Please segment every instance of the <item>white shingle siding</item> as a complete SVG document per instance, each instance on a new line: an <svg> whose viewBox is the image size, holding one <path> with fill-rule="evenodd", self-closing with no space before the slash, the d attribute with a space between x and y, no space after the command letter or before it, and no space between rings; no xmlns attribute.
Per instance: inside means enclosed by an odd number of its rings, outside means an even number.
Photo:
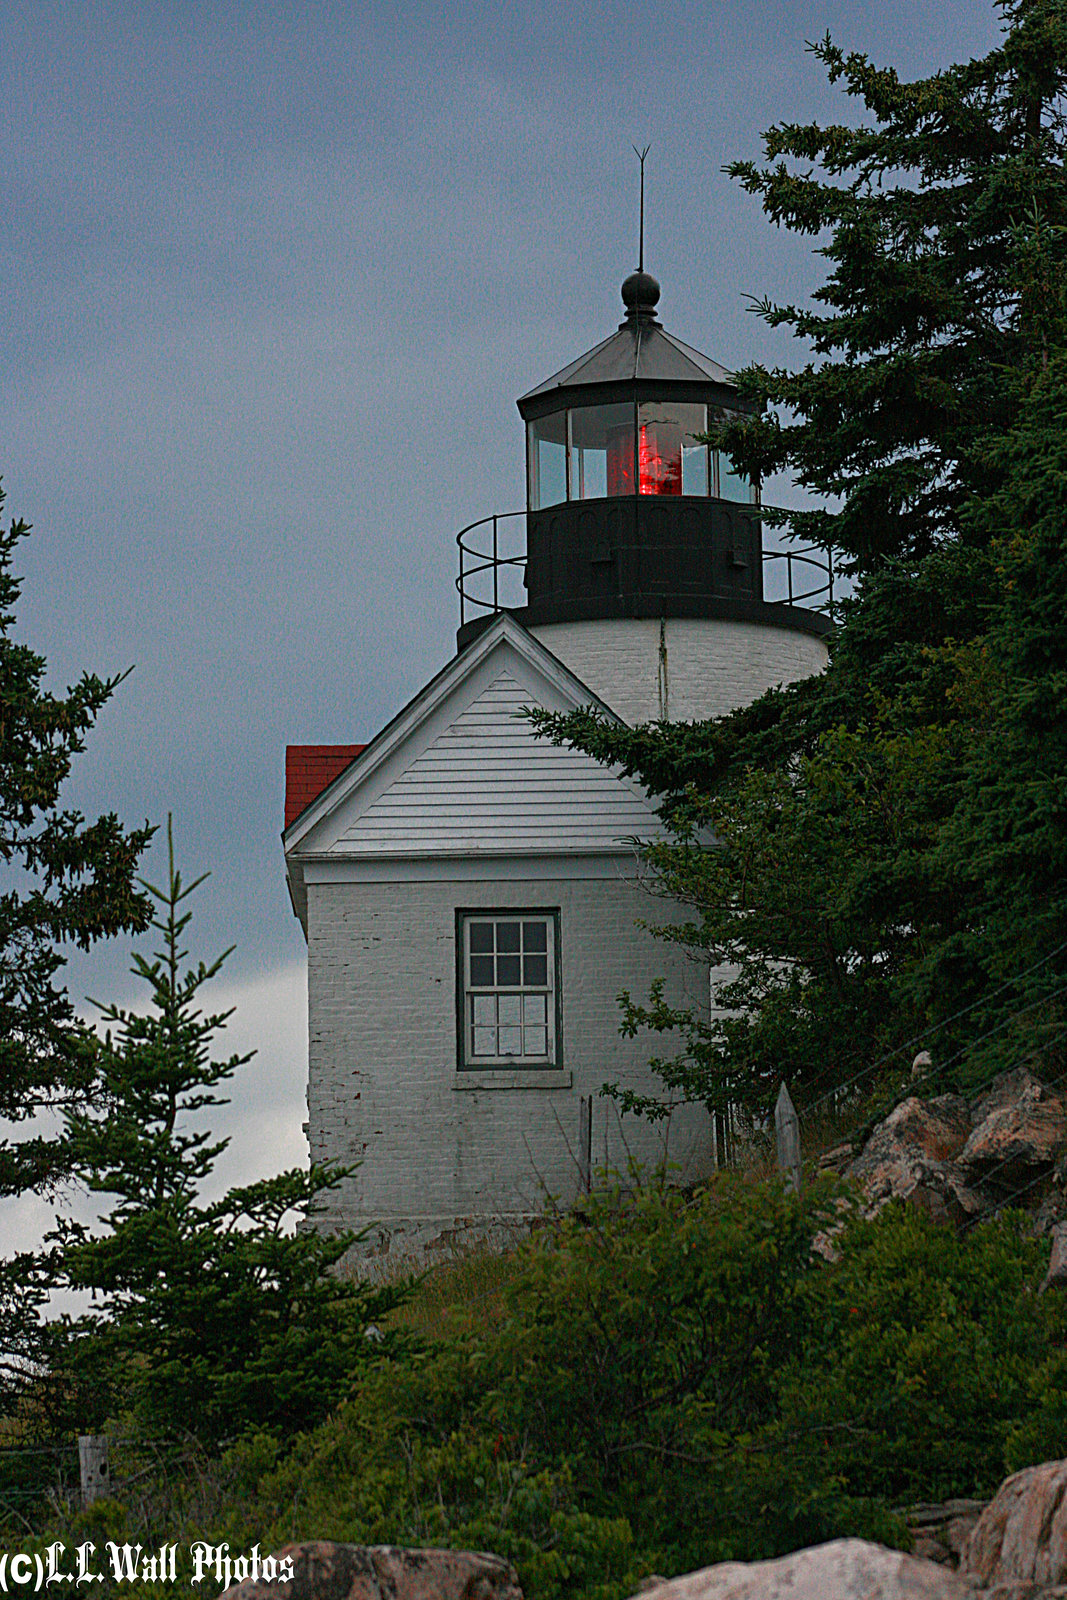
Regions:
<svg viewBox="0 0 1067 1600"><path fill-rule="evenodd" d="M330 849L338 856L431 853L584 851L609 848L621 838L657 831L653 809L640 791L586 755L539 740L520 711L531 702L531 686L502 671L344 831Z"/></svg>

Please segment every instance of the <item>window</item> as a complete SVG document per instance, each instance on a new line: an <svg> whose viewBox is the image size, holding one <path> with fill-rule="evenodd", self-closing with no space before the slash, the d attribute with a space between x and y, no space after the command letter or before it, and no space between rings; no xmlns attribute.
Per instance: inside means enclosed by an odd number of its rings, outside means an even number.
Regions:
<svg viewBox="0 0 1067 1600"><path fill-rule="evenodd" d="M756 486L733 471L728 457L697 440L708 428L707 406L703 403L642 401L636 406L629 402L561 410L528 423L528 504L533 511L561 503L632 495L636 491L643 495L676 495L758 504Z"/></svg>
<svg viewBox="0 0 1067 1600"><path fill-rule="evenodd" d="M535 510L562 502L567 499L567 416L565 412L559 412L528 423L529 507Z"/></svg>
<svg viewBox="0 0 1067 1600"><path fill-rule="evenodd" d="M572 410L568 413L570 432L570 477L569 496L570 500L614 497L633 493L633 428L634 416L632 404L620 403Z"/></svg>
<svg viewBox="0 0 1067 1600"><path fill-rule="evenodd" d="M557 912L496 911L459 914L460 1067L467 1069L512 1067L549 1068L557 1067Z"/></svg>
<svg viewBox="0 0 1067 1600"><path fill-rule="evenodd" d="M639 408L639 487L642 494L708 495L708 451L705 445L697 443L695 436L707 430L706 408L703 404L642 402Z"/></svg>

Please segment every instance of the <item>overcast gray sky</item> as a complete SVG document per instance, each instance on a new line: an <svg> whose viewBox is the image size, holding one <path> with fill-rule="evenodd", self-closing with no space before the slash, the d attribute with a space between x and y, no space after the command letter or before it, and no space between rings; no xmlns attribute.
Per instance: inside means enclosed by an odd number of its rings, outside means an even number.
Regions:
<svg viewBox="0 0 1067 1600"><path fill-rule="evenodd" d="M912 77L990 49L999 31L990 0L897 0L891 7L852 0L667 0L655 7L577 0L570 5L319 3L0 0L0 83L3 323L0 348L0 459L9 515L27 516L36 529L23 551L19 635L47 654L52 685L134 667L102 718L71 790L85 810L116 809L130 823L173 815L180 858L190 873L210 870L192 931L203 956L235 943L222 998L239 1005L235 1044L261 1054L234 1086L232 1176L299 1159L304 1067L303 941L285 892L280 841L285 743L366 741L454 651L456 529L480 515L522 505L523 440L514 398L612 331L622 315L617 286L636 261L636 163L630 145L649 142L646 264L661 278L664 325L727 366L799 355L746 311L747 297L804 298L821 276L809 244L776 231L720 168L730 158L759 155L759 132L774 121L855 119L803 46L827 33ZM74 994L131 995L122 948L70 970Z"/></svg>

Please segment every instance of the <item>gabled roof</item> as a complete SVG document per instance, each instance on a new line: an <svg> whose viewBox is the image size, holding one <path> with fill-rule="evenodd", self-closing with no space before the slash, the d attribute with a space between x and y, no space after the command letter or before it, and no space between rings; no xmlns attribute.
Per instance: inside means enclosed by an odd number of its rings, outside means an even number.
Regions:
<svg viewBox="0 0 1067 1600"><path fill-rule="evenodd" d="M734 374L713 360L687 345L656 323L627 321L615 333L559 372L522 396L518 403L520 410L526 402L544 397L559 389L625 381L655 381L734 385Z"/></svg>
<svg viewBox="0 0 1067 1600"><path fill-rule="evenodd" d="M629 851L631 838L663 835L656 808L639 785L581 752L538 739L520 710L532 704L563 712L590 704L615 717L558 659L505 612L423 690L286 830L283 836L294 906L303 911L305 870L405 861L449 858L455 864L488 858L616 856Z"/></svg>

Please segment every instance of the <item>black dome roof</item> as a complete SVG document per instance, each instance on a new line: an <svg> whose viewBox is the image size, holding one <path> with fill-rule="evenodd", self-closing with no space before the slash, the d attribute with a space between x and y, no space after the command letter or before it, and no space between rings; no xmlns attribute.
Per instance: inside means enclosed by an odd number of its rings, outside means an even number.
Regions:
<svg viewBox="0 0 1067 1600"><path fill-rule="evenodd" d="M561 403L567 403L564 391L634 382L661 385L699 385L705 392L709 385L731 388L735 387L734 373L666 331L656 319L654 308L659 298L659 285L649 273L634 273L623 283L622 294L628 315L615 333L521 397L517 403L523 415L531 402L539 414L546 408L544 402L557 394Z"/></svg>

